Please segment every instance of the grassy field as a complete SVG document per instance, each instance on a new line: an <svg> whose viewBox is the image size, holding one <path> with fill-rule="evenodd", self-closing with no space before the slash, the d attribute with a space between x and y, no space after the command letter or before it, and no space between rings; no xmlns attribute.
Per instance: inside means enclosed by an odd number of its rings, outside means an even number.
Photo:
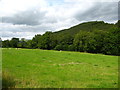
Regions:
<svg viewBox="0 0 120 90"><path fill-rule="evenodd" d="M29 49L2 49L2 70L7 72L13 76L16 84L15 87L20 88L67 88L117 88L118 86L118 58L117 56L113 56L98 54L91 54L78 52L58 51L49 50Z"/></svg>

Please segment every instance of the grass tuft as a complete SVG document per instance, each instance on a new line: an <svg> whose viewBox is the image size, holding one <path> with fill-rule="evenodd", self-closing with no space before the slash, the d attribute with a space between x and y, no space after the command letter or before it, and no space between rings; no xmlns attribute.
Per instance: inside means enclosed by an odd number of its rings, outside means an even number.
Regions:
<svg viewBox="0 0 120 90"><path fill-rule="evenodd" d="M3 73L2 71L2 87L5 88L15 88L15 81L12 75L11 76L8 72L4 71Z"/></svg>

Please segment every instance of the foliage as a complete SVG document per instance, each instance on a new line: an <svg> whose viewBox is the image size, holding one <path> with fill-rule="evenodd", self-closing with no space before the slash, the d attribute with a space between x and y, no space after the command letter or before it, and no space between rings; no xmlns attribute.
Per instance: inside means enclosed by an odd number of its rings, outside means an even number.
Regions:
<svg viewBox="0 0 120 90"><path fill-rule="evenodd" d="M110 30L110 33L109 31L105 38L103 42L104 44L102 50L103 53L105 54L116 55L120 55L120 51L119 53L120 49L120 38L119 40L120 36L120 30L118 28L114 28Z"/></svg>
<svg viewBox="0 0 120 90"><path fill-rule="evenodd" d="M18 47L19 39L20 38L12 38L10 41L10 46L14 48L14 47Z"/></svg>
<svg viewBox="0 0 120 90"><path fill-rule="evenodd" d="M18 43L17 47L22 48L26 48L27 44L27 43L23 37Z"/></svg>
<svg viewBox="0 0 120 90"><path fill-rule="evenodd" d="M2 41L2 47L8 48L9 46L10 48L10 41L9 40L6 40Z"/></svg>
<svg viewBox="0 0 120 90"><path fill-rule="evenodd" d="M51 38L52 40L51 36L52 32L47 32L41 36L38 42L38 48L42 49L46 49L50 50L51 48L51 40L52 42Z"/></svg>

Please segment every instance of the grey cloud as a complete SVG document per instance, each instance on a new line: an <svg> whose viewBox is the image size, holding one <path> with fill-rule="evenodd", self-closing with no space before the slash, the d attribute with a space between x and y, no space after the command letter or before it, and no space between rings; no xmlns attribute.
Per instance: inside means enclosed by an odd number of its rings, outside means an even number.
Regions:
<svg viewBox="0 0 120 90"><path fill-rule="evenodd" d="M2 17L2 22L5 23L9 23L23 25L23 24L30 25L37 25L41 24L44 17L46 13L47 12L40 11L33 9L32 10L28 10L26 11L20 12L12 16L4 17Z"/></svg>
<svg viewBox="0 0 120 90"><path fill-rule="evenodd" d="M30 9L32 10L27 10L22 12L18 12L18 13L12 16L2 17L2 21L0 22L4 23L8 23L16 25L29 25L30 26L41 25L45 23L47 24L51 23L54 24L52 23L57 23L58 21L57 15L56 17L54 14L52 16L46 15L49 13L46 11L40 11L39 9L39 11L35 9Z"/></svg>
<svg viewBox="0 0 120 90"><path fill-rule="evenodd" d="M24 33L28 32L32 33L36 32L34 33L45 32L46 30L53 29L48 27L51 27L48 25L49 26L41 25L35 26L31 26L17 25L18 26L14 25L10 25L6 26L2 25L4 26L0 25L1 29L0 27L0 32L4 33L3 34L3 35L8 32L11 33L16 33L20 32L18 33L24 32Z"/></svg>
<svg viewBox="0 0 120 90"><path fill-rule="evenodd" d="M116 2L98 2L96 3L95 4L95 5L83 13L80 13L80 12L75 15L75 18L80 21L85 20L83 21L87 20L85 21L96 20L100 20L109 21L107 22L112 21L118 20L118 3Z"/></svg>
<svg viewBox="0 0 120 90"><path fill-rule="evenodd" d="M3 32L2 36L2 40L3 39L9 38L7 39L15 37L19 38L23 38L27 37L27 39L33 38L32 37L36 34L38 33L23 32Z"/></svg>
<svg viewBox="0 0 120 90"><path fill-rule="evenodd" d="M54 15L51 17L46 17L46 19L44 19L44 22L47 23L57 23L58 21L56 17L54 17Z"/></svg>

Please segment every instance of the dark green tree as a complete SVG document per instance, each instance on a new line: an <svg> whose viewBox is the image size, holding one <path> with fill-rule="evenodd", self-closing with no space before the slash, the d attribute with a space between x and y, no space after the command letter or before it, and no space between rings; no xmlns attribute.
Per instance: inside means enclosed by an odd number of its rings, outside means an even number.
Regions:
<svg viewBox="0 0 120 90"><path fill-rule="evenodd" d="M119 50L120 52L120 38L119 40L120 36L120 32L119 28L114 28L112 29L107 33L105 38L103 42L104 44L102 49L102 53L106 54L115 55L120 55Z"/></svg>
<svg viewBox="0 0 120 90"><path fill-rule="evenodd" d="M10 41L10 46L14 48L17 48L18 47L19 39L20 38L12 38Z"/></svg>
<svg viewBox="0 0 120 90"><path fill-rule="evenodd" d="M32 48L38 48L38 44L39 40L41 37L40 33L39 35L38 33L36 36L35 34L35 38L34 36L31 43L32 44Z"/></svg>
<svg viewBox="0 0 120 90"><path fill-rule="evenodd" d="M3 48L7 48L10 47L10 41L9 40L6 40L2 41L2 46Z"/></svg>
<svg viewBox="0 0 120 90"><path fill-rule="evenodd" d="M26 48L27 47L27 43L25 39L26 38L23 38L19 41L18 46L20 48Z"/></svg>
<svg viewBox="0 0 120 90"><path fill-rule="evenodd" d="M87 43L91 38L91 33L89 32L83 31L81 31L77 34L76 35L74 39L74 43L73 41L75 48L76 51L81 51L82 52L87 51Z"/></svg>
<svg viewBox="0 0 120 90"><path fill-rule="evenodd" d="M38 48L42 49L46 49L50 50L51 48L51 43L52 39L51 41L52 37L51 39L52 32L46 32L46 33L42 35L39 39L38 44Z"/></svg>
<svg viewBox="0 0 120 90"><path fill-rule="evenodd" d="M27 42L27 46L26 47L30 49L32 49L33 45L32 47L32 40L27 40L26 44Z"/></svg>

